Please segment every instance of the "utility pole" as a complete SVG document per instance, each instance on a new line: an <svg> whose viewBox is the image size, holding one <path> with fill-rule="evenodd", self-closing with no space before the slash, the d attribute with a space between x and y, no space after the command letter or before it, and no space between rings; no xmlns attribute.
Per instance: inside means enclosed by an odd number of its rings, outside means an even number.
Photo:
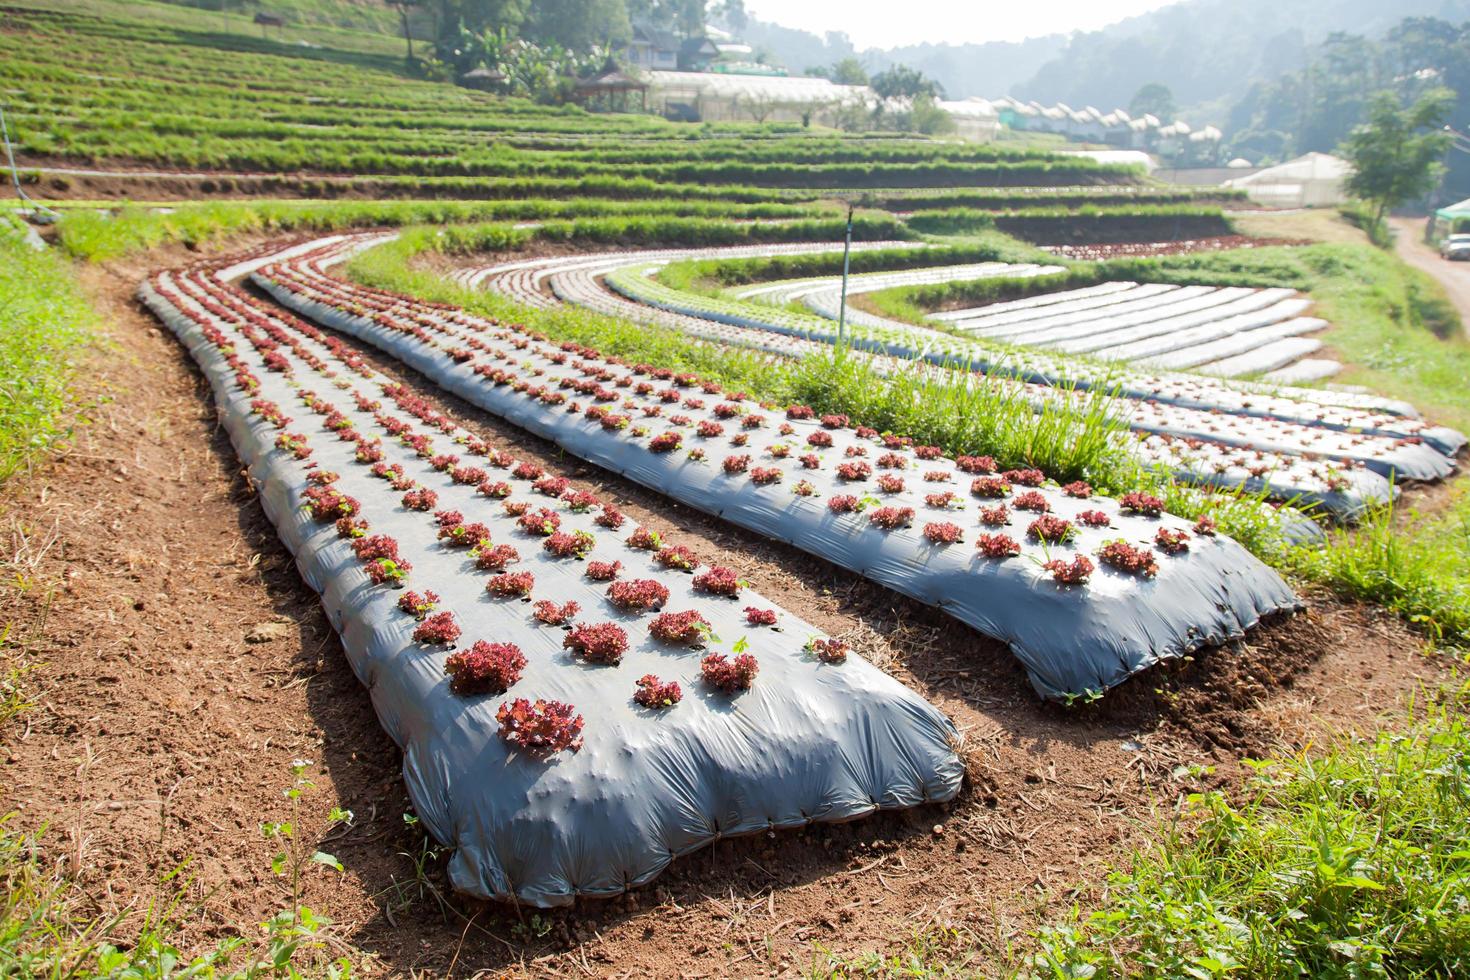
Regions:
<svg viewBox="0 0 1470 980"><path fill-rule="evenodd" d="M839 313L837 353L840 358L846 350L846 332L845 328L846 302L850 264L850 252L852 240L854 205L849 203L846 225Z"/></svg>

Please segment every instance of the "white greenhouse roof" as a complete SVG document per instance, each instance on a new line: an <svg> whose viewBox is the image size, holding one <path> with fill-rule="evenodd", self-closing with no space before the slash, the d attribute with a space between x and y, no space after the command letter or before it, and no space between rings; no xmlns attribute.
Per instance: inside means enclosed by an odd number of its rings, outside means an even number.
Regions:
<svg viewBox="0 0 1470 980"><path fill-rule="evenodd" d="M1255 184L1287 183L1314 180L1336 180L1346 178L1352 170L1346 161L1329 154L1312 152L1281 164L1229 182L1231 186L1243 187Z"/></svg>
<svg viewBox="0 0 1470 980"><path fill-rule="evenodd" d="M655 70L645 73L651 88L659 93L690 92L717 98L751 98L795 102L835 102L847 100L867 100L872 94L866 86L838 85L825 78L806 76L766 76L664 71Z"/></svg>

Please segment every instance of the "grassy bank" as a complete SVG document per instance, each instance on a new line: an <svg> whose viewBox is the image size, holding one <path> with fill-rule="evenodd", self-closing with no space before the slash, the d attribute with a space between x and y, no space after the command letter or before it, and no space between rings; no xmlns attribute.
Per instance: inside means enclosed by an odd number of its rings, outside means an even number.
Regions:
<svg viewBox="0 0 1470 980"><path fill-rule="evenodd" d="M26 466L34 456L65 435L73 421L70 388L80 350L88 342L95 319L68 266L52 253L34 250L4 229L0 229L0 388L0 482Z"/></svg>

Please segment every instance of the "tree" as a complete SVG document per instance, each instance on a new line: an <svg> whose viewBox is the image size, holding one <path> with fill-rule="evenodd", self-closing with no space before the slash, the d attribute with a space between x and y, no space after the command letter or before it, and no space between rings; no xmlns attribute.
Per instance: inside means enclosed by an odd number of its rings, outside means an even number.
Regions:
<svg viewBox="0 0 1470 980"><path fill-rule="evenodd" d="M623 0L534 0L522 32L525 37L540 43L552 43L576 51L586 51L597 46L608 46L626 41L631 34L627 9Z"/></svg>
<svg viewBox="0 0 1470 980"><path fill-rule="evenodd" d="M868 85L870 80L867 72L859 60L854 57L847 57L836 62L826 73L826 77L836 84L860 86Z"/></svg>
<svg viewBox="0 0 1470 980"><path fill-rule="evenodd" d="M388 0L389 5L396 9L399 14L402 32L406 43L406 63L411 66L415 64L415 58L413 48L413 41L409 16L409 11L418 8L423 0Z"/></svg>
<svg viewBox="0 0 1470 980"><path fill-rule="evenodd" d="M1177 114L1177 108L1172 92L1168 86L1157 82L1151 82L1140 87L1129 102L1128 111L1132 117L1137 118L1150 113L1165 124L1173 122Z"/></svg>
<svg viewBox="0 0 1470 980"><path fill-rule="evenodd" d="M900 64L892 67L872 77L871 86L878 95L884 99L903 98L913 99L923 95L932 98L943 98L943 92L939 84L918 70Z"/></svg>
<svg viewBox="0 0 1470 980"><path fill-rule="evenodd" d="M923 95L914 98L909 117L909 127L914 132L926 135L947 135L955 132L957 128L954 118L947 112L936 105L932 97Z"/></svg>
<svg viewBox="0 0 1470 980"><path fill-rule="evenodd" d="M1455 94L1446 89L1436 89L1426 93L1407 108L1392 91L1382 91L1371 97L1367 122L1354 128L1338 151L1355 169L1345 185L1348 192L1368 203L1372 209L1370 235L1381 233L1383 220L1389 209L1403 202L1424 196L1431 191L1443 170L1441 161L1454 137L1442 127L1454 106Z"/></svg>
<svg viewBox="0 0 1470 980"><path fill-rule="evenodd" d="M736 32L743 31L749 22L748 14L745 8L744 0L721 0L709 8L710 16L718 20L725 26Z"/></svg>

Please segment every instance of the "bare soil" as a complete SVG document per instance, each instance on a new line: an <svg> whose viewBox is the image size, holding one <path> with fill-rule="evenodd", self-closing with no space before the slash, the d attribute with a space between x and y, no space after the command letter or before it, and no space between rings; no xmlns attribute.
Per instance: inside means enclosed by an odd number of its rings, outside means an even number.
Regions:
<svg viewBox="0 0 1470 980"><path fill-rule="evenodd" d="M309 832L333 804L353 809L356 822L323 842L349 869L310 875L305 901L334 919L332 953L354 950L366 975L801 976L823 951L894 951L922 931L952 926L981 969L1042 917L1091 900L1108 864L1119 862L1176 811L1185 792L1240 785L1243 758L1321 742L1325 735L1394 721L1408 695L1446 673L1415 636L1382 612L1312 596L1310 612L1260 628L1246 642L1146 673L1092 706L1042 705L1007 650L932 611L812 558L691 511L577 461L381 362L487 438L615 499L634 518L740 572L757 588L858 650L948 712L966 736L967 787L955 803L834 826L723 842L679 862L651 887L623 897L540 915L450 898L437 860L414 863L425 843L402 819L408 808L397 749L377 725L369 699L347 667L337 639L252 495L190 359L130 298L147 265L183 258L180 251L84 272L111 325L110 345L94 358L85 385L100 401L68 450L0 495L0 520L11 540L7 612L24 656L39 665L29 681L37 706L2 733L4 805L24 828L47 826L45 858L76 878L101 914L143 907L170 870L189 862L181 944L194 950L236 933L256 937L256 925L287 900L257 825L288 815L281 793L292 758L314 759L318 788L307 800Z"/></svg>

